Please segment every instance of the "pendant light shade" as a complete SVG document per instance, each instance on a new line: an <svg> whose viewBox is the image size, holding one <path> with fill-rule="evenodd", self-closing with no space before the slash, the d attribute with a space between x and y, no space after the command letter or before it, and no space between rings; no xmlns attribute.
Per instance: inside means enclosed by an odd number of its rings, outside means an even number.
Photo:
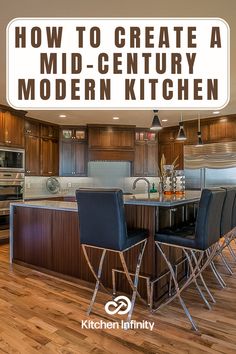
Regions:
<svg viewBox="0 0 236 354"><path fill-rule="evenodd" d="M157 114L158 110L153 110L154 114L154 115L151 127L149 128L152 130L161 130L162 128L159 118Z"/></svg>
<svg viewBox="0 0 236 354"><path fill-rule="evenodd" d="M187 139L184 129L182 114L181 112L181 119L179 123L179 130L176 140L181 141L185 141Z"/></svg>

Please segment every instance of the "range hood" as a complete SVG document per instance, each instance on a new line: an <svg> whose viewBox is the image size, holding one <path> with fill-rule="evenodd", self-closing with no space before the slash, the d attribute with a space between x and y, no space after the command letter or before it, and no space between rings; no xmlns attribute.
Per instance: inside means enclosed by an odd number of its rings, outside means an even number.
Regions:
<svg viewBox="0 0 236 354"><path fill-rule="evenodd" d="M225 143L217 143L207 144L199 146L191 145L184 145L184 163L185 169L198 169L203 168L218 169L222 169L227 168L236 167L236 142L229 142Z"/></svg>

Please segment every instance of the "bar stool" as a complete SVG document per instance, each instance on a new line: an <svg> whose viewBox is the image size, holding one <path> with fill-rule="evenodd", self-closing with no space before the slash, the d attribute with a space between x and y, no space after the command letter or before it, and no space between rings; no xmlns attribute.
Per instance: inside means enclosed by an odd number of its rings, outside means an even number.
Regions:
<svg viewBox="0 0 236 354"><path fill-rule="evenodd" d="M236 189L231 187L220 187L225 190L226 194L224 203L223 205L221 221L221 232L220 236L221 240L224 239L223 243L221 245L219 242L219 248L217 253L221 258L226 268L231 275L233 274L232 268L231 268L226 259L223 253L223 250L227 247L229 250L233 258L236 259L236 256L230 244L232 233L232 228L233 208L234 204L236 195Z"/></svg>
<svg viewBox="0 0 236 354"><path fill-rule="evenodd" d="M78 205L78 209L80 236L80 240L85 258L90 269L96 280L95 289L87 312L88 316L92 310L95 301L99 286L106 290L101 281L102 268L105 256L107 251L116 252L118 253L127 279L133 291L132 293L131 306L127 320L130 321L132 314L137 294L141 298L137 290L138 284L139 273L148 235L148 230L142 229L127 229L123 199L123 192L119 189L79 189L75 192ZM133 281L131 277L123 253L138 245L141 246L137 261L135 274ZM87 251L87 247L101 249L102 253L99 264L98 271L96 272L90 261Z"/></svg>
<svg viewBox="0 0 236 354"><path fill-rule="evenodd" d="M198 330L196 325L189 312L181 296L182 291L191 283L194 282L200 294L206 305L210 308L209 304L197 282L198 277L202 279L202 272L211 262L217 250L220 233L220 228L222 209L225 196L225 191L218 189L211 190L206 188L202 192L198 210L195 228L189 227L184 227L178 230L168 229L159 230L154 237L156 245L168 267L174 283L175 293L157 307L154 311L155 312L175 299L178 298L182 307L190 322L194 330ZM169 260L165 252L163 245L165 245L182 249L188 263L190 270L189 278L180 286L178 282L177 275L175 274L174 267ZM203 279L203 284L211 299L214 300ZM209 251L210 253L207 259L204 259L205 251Z"/></svg>

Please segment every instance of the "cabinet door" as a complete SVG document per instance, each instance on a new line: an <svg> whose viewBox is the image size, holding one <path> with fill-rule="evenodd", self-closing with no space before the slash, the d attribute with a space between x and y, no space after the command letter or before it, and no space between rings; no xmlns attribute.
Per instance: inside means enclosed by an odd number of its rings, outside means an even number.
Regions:
<svg viewBox="0 0 236 354"><path fill-rule="evenodd" d="M73 141L74 135L74 130L69 128L64 128L66 129L62 129L61 132L61 139L64 141Z"/></svg>
<svg viewBox="0 0 236 354"><path fill-rule="evenodd" d="M52 167L50 164L51 160L50 156L51 152L50 140L48 139L43 139L45 138L41 139L41 175L45 176L52 175Z"/></svg>
<svg viewBox="0 0 236 354"><path fill-rule="evenodd" d="M165 143L167 144L161 143L159 146L159 163L160 163L163 153L164 155L166 160L166 164L171 164L173 162L172 155L172 143Z"/></svg>
<svg viewBox="0 0 236 354"><path fill-rule="evenodd" d="M53 176L58 175L58 147L58 141L49 139L43 139L45 138L41 139L41 174L44 176Z"/></svg>
<svg viewBox="0 0 236 354"><path fill-rule="evenodd" d="M27 120L25 120L25 135L31 135L39 137L39 124L35 122Z"/></svg>
<svg viewBox="0 0 236 354"><path fill-rule="evenodd" d="M74 174L78 176L86 176L87 172L87 145L83 143L75 143L73 144L74 150L74 155L75 167L73 172L75 172Z"/></svg>
<svg viewBox="0 0 236 354"><path fill-rule="evenodd" d="M13 221L14 233L13 256L15 260L18 260L26 263L45 268L52 269L52 227L51 229L52 221L52 211L48 210L30 208L16 207L14 209L14 217Z"/></svg>
<svg viewBox="0 0 236 354"><path fill-rule="evenodd" d="M144 176L144 172L145 156L145 145L144 143L140 143L135 145L135 149L134 166L134 176Z"/></svg>
<svg viewBox="0 0 236 354"><path fill-rule="evenodd" d="M42 124L41 127L41 137L46 138L58 138L59 136L59 129L55 126L47 125Z"/></svg>
<svg viewBox="0 0 236 354"><path fill-rule="evenodd" d="M24 118L20 117L14 115L9 112L5 112L4 114L3 112L4 126L4 143L9 146L22 147L24 147Z"/></svg>
<svg viewBox="0 0 236 354"><path fill-rule="evenodd" d="M183 143L179 143L175 142L177 143L172 143L172 159L171 163L173 163L177 156L179 157L177 161L175 163L179 165L176 168L177 170L185 168L184 167L184 145Z"/></svg>
<svg viewBox="0 0 236 354"><path fill-rule="evenodd" d="M73 150L74 152L73 144L69 141L63 141L61 142L60 155L60 175L63 176L73 176L74 168L74 159L73 157L74 155Z"/></svg>
<svg viewBox="0 0 236 354"><path fill-rule="evenodd" d="M40 174L40 140L38 137L32 136L26 136L25 139L25 171L26 175L39 176Z"/></svg>
<svg viewBox="0 0 236 354"><path fill-rule="evenodd" d="M145 171L144 171L146 176L158 176L158 147L156 143L147 143L145 144L146 150L145 167Z"/></svg>
<svg viewBox="0 0 236 354"><path fill-rule="evenodd" d="M58 140L51 140L51 157L50 155L51 161L52 171L51 171L54 176L58 176L59 174L59 145Z"/></svg>
<svg viewBox="0 0 236 354"><path fill-rule="evenodd" d="M4 138L4 116L2 112L0 112L0 143L1 143L3 144L5 139Z"/></svg>

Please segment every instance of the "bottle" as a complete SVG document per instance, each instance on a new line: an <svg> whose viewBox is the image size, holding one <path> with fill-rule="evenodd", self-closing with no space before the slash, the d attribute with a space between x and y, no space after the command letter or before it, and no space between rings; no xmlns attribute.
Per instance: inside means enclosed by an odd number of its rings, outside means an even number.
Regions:
<svg viewBox="0 0 236 354"><path fill-rule="evenodd" d="M157 191L156 186L155 188L155 183L153 183L152 186L151 190L150 188L150 193L156 193Z"/></svg>

